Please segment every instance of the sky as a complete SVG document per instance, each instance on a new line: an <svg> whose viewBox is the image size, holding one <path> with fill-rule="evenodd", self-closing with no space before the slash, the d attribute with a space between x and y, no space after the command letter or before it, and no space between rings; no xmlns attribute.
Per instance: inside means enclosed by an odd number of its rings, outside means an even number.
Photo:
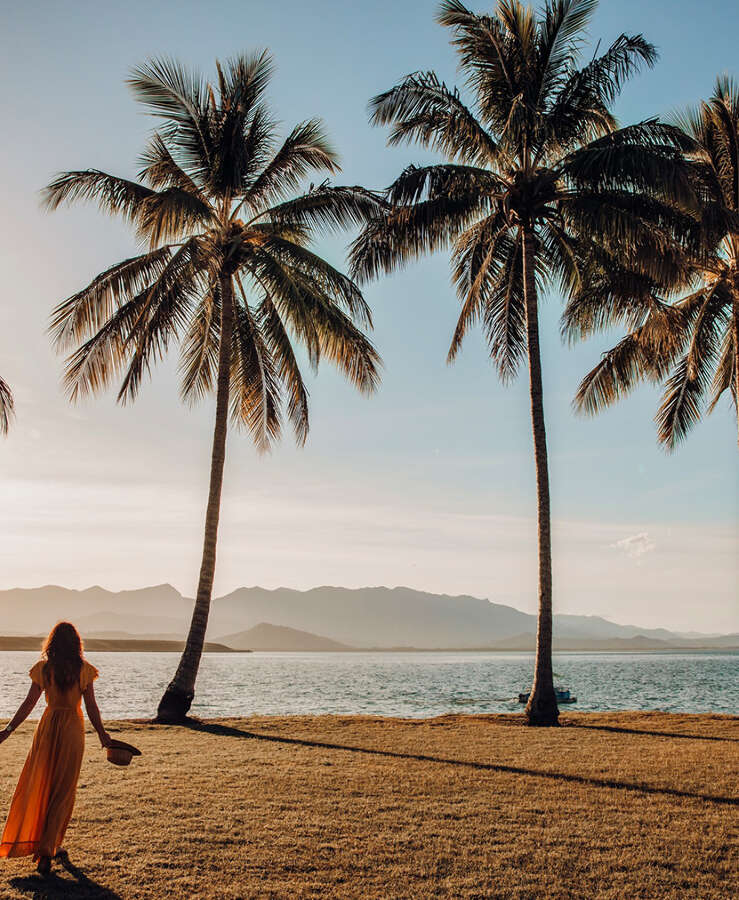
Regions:
<svg viewBox="0 0 739 900"><path fill-rule="evenodd" d="M33 2L3 4L2 99L0 254L5 287L0 304L0 371L16 394L17 418L9 437L0 443L0 589L54 583L76 588L97 584L115 590L167 582L193 597L199 567L214 403L188 409L179 401L175 357L158 367L133 406L117 406L112 392L71 407L59 387L62 364L45 334L51 308L137 248L129 229L89 206L44 213L37 192L60 170L91 167L131 178L152 125L124 85L129 68L152 56L170 54L212 76L215 59L267 47L277 62L269 97L286 134L296 122L321 115L344 164L337 182L384 188L406 164L433 158L415 147L385 148L386 133L367 122L367 100L412 71L432 68L449 83L460 81L448 33L435 22L432 0L364 3L317 0L178 2ZM311 431L307 447L297 449L289 434L270 456L258 456L246 434L231 432L228 446L215 594L241 586L406 585L427 591L482 596L532 613L536 608L536 504L526 373L508 388L499 383L479 335L471 334L453 368L444 361L459 308L443 253L365 288L374 319L373 339L384 360L382 387L373 397L361 396L328 366L310 377ZM657 446L653 420L660 392L650 385L595 419L576 417L570 406L578 382L619 335L616 331L570 348L559 337L560 296L542 300L541 327L552 497L555 612L603 615L617 622L713 632L739 630L738 496L736 425L728 399L670 456ZM739 8L733 0L688 6L668 0L603 0L589 29L593 44L604 46L623 32L642 33L659 47L661 62L629 83L616 108L622 123L669 112L709 96L717 73L737 72L735 46ZM341 268L349 235L320 241L317 248Z"/></svg>

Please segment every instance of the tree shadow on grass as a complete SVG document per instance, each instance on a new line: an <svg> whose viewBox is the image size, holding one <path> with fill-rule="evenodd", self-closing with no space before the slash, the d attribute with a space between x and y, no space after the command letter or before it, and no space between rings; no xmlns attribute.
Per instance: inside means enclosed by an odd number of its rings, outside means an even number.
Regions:
<svg viewBox="0 0 739 900"><path fill-rule="evenodd" d="M730 806L739 806L739 798L707 794L685 790L590 777L575 774L533 769L503 764L461 760L373 748L368 748L251 732L220 724L189 720L185 728L217 735L250 739L302 747L325 749L462 767L477 770L505 773L578 784L594 787L628 791L639 793L690 799Z"/></svg>
<svg viewBox="0 0 739 900"><path fill-rule="evenodd" d="M668 732L634 728L630 728L623 726L588 724L582 724L575 722L565 722L561 725L566 728L575 728L587 730L595 730L608 732L672 738L699 741L734 742L739 744L739 738L711 735L698 735L686 733Z"/></svg>
<svg viewBox="0 0 739 900"><path fill-rule="evenodd" d="M45 878L38 875L11 878L9 882L16 890L25 894L33 900L125 900L122 896L88 877L83 871L72 863L67 856L56 860L73 878L64 878L53 872Z"/></svg>

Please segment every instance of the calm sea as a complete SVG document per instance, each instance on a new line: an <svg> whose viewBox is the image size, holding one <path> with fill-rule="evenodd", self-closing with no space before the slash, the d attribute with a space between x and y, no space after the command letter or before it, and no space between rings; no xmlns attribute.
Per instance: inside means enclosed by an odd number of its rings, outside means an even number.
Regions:
<svg viewBox="0 0 739 900"><path fill-rule="evenodd" d="M203 656L193 714L205 717L280 714L356 713L408 717L426 717L452 712L481 713L517 711L521 707L512 699L529 686L533 667L532 654L492 652L342 653L259 653L209 654ZM555 654L556 680L579 697L575 710L659 710L679 712L739 713L739 651L727 652L590 653L566 652ZM102 672L95 689L104 718L151 716L179 658L173 653L89 653L89 658ZM38 656L31 652L0 652L0 717L9 718L25 695L28 686L27 671Z"/></svg>

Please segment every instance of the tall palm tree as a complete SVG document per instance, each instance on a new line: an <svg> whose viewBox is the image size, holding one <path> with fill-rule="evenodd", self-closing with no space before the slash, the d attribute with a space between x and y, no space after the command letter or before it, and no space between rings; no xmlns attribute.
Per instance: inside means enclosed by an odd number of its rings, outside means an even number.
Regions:
<svg viewBox="0 0 739 900"><path fill-rule="evenodd" d="M143 153L138 182L94 170L66 172L48 186L44 199L51 210L66 201L93 199L106 211L127 218L148 247L144 253L114 265L54 310L51 330L59 348L74 348L64 375L71 399L100 390L122 375L118 397L120 402L135 399L145 373L175 343L179 343L183 400L194 401L215 389L216 409L202 561L192 621L180 664L158 707L159 721L182 721L191 706L207 626L215 568L217 537L228 421L247 427L259 449L266 449L279 437L284 416L289 420L301 445L308 434L308 395L293 344L301 344L314 368L323 357L331 360L361 391L371 392L378 383L379 357L361 327L371 327L371 314L356 284L308 248L315 230L348 226L376 211L378 199L362 188L332 186L326 181L302 194L296 192L308 172L338 172L337 159L317 119L297 125L281 145L264 95L273 68L267 53L238 56L218 68L214 85L170 59L154 60L134 70L129 82L135 95L162 122Z"/></svg>
<svg viewBox="0 0 739 900"><path fill-rule="evenodd" d="M14 411L14 399L9 385L0 377L0 434L7 434Z"/></svg>
<svg viewBox="0 0 739 900"><path fill-rule="evenodd" d="M373 278L425 253L452 245L453 279L463 308L447 356L453 362L468 328L480 321L501 379L509 382L527 357L538 504L538 627L534 681L525 712L531 725L553 725L559 720L552 671L552 588L549 480L539 340L538 295L555 286L572 295L588 287L583 280L593 254L609 260L626 256L641 242L645 252L660 245L660 228L673 211L661 200L656 186L663 183L677 195L689 193L686 177L680 170L674 130L652 119L620 129L609 109L624 81L642 65L653 65L657 52L640 36L620 35L605 52L579 67L579 49L596 0L549 0L539 16L518 0L500 0L493 15L475 15L457 0L444 0L437 21L449 28L474 105L468 106L457 89L448 87L431 71L411 74L395 87L371 100L372 122L393 127L389 144L415 141L446 156L446 163L407 167L385 193L389 206L366 225L352 247L352 270L360 278Z"/></svg>
<svg viewBox="0 0 739 900"><path fill-rule="evenodd" d="M666 383L664 393L656 418L659 441L672 451L701 417L709 396L708 411L712 411L727 390L736 408L739 391L739 86L727 76L718 78L712 98L675 119L690 142L685 155L694 169L702 221L705 231L705 252L696 258L686 260L686 273L671 284L671 290L659 296L655 285L646 285L639 304L632 301L625 307L617 284L595 317L586 301L572 303L565 317L565 328L572 337L584 337L597 328L627 323L633 328L614 348L604 354L597 366L583 379L574 401L577 409L593 414L617 401L643 379Z"/></svg>

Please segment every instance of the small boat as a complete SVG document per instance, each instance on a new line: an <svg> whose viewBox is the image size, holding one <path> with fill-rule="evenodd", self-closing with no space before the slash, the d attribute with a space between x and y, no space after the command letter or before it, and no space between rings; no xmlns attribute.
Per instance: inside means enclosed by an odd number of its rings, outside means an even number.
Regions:
<svg viewBox="0 0 739 900"><path fill-rule="evenodd" d="M558 704L569 704L577 702L577 697L571 694L570 690L555 686L555 695ZM530 694L531 693L519 693L518 698L518 702L522 704L527 704Z"/></svg>

